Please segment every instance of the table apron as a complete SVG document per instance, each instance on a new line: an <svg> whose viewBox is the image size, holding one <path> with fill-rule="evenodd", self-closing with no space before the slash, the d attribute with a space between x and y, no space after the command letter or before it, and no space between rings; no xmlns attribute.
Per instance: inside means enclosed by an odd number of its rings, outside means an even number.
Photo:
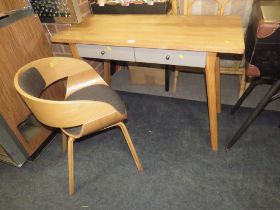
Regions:
<svg viewBox="0 0 280 210"><path fill-rule="evenodd" d="M204 68L206 64L206 59L207 53L205 52L188 51L176 50L154 49L144 48L122 47L109 46L105 45L96 45L80 44L76 44L77 50L80 56L83 57L100 59L111 60L115 60L135 62L152 63L159 64L185 66L196 67L200 67Z"/></svg>

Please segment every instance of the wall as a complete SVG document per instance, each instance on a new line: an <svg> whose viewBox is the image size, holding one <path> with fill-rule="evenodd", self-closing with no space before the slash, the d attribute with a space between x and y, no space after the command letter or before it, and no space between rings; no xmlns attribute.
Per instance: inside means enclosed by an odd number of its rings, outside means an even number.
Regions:
<svg viewBox="0 0 280 210"><path fill-rule="evenodd" d="M55 44L51 43L50 39L54 34L67 28L72 25L71 24L67 24L47 23L42 23L44 30L50 45L51 45L53 54L55 56L59 56L72 57L70 50L68 45L60 44ZM83 19L84 18L91 14L91 13L88 0L77 0L80 10ZM96 70L101 74L103 73L103 66L101 62L95 60L85 59L83 60L85 60Z"/></svg>

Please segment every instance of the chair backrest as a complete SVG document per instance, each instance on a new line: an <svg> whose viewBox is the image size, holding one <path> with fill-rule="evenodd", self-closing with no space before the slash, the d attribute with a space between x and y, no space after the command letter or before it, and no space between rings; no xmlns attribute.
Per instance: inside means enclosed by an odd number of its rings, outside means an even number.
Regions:
<svg viewBox="0 0 280 210"><path fill-rule="evenodd" d="M29 76L38 76L38 72L46 83L46 87L58 80L84 72L92 69L92 67L87 63L82 60L78 59L63 57L47 57L49 58L45 58L33 61L29 63L24 66L19 70L18 75L20 77L22 77L21 73L22 75L26 71L31 68L35 68L37 72L37 74L33 69L32 72L34 73L28 72L32 75Z"/></svg>
<svg viewBox="0 0 280 210"><path fill-rule="evenodd" d="M27 64L18 70L14 79L14 85L17 91L22 97L27 105L38 120L43 123L49 126L62 128L65 127L71 127L78 126L90 120L94 114L93 105L102 106L102 102L82 100L82 101L77 100L73 101L53 101L39 98L42 91L51 84L56 81L66 77L70 77L76 74L80 74L89 70L96 71L88 64L81 60L72 58L54 57L50 57L37 60Z"/></svg>
<svg viewBox="0 0 280 210"><path fill-rule="evenodd" d="M23 72L22 74L18 81L19 82L19 86L27 93L35 97L39 97L46 86L46 83L44 79L41 75L39 71L34 67L32 67Z"/></svg>
<svg viewBox="0 0 280 210"><path fill-rule="evenodd" d="M252 7L254 0L172 0L172 6L173 14L190 15L237 15L242 17L243 23L244 32L247 27L249 20Z"/></svg>
<svg viewBox="0 0 280 210"><path fill-rule="evenodd" d="M280 20L278 14L273 13L271 7L276 11L280 11L280 2L278 1L272 2L274 1L261 1L254 4L252 13L247 32L245 39L245 46L246 70L247 76L254 77L266 77L280 79ZM265 14L266 12L270 15Z"/></svg>
<svg viewBox="0 0 280 210"><path fill-rule="evenodd" d="M253 3L256 0L172 0L172 6L173 14L190 15L233 15L242 17L243 27L244 34L245 34L249 21ZM237 55L225 54L220 54L220 67L232 67L238 72L241 60L242 60L242 56ZM242 67L244 62L242 61ZM238 63L235 62L238 61Z"/></svg>

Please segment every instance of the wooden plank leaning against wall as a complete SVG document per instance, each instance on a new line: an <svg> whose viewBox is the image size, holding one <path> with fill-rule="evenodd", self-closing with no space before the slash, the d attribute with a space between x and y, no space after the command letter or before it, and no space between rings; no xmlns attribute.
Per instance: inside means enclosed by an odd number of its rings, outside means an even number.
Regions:
<svg viewBox="0 0 280 210"><path fill-rule="evenodd" d="M1 45L0 56L0 113L3 117L21 144L29 155L32 155L46 139L52 131L48 128L43 129L35 138L28 142L19 131L17 126L25 120L30 114L29 110L15 90L13 83L14 76L18 69L24 65L32 61L40 58L52 56L52 51L43 31L39 18L35 15L30 15L26 17L6 26L0 28L0 47ZM23 1L11 0L0 0L0 11L5 12L20 8L23 6L27 6L27 0ZM63 89L61 83L51 88L43 94L43 97L48 98L52 98L63 99Z"/></svg>

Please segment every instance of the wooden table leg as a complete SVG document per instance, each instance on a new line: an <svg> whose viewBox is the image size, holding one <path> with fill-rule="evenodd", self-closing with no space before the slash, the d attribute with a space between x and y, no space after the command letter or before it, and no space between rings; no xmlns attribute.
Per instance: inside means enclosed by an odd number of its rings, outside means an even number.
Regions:
<svg viewBox="0 0 280 210"><path fill-rule="evenodd" d="M217 112L220 113L221 111L221 98L220 83L220 61L219 57L216 57L215 74L216 72L215 76L216 76L215 80L216 78L216 94L217 108Z"/></svg>
<svg viewBox="0 0 280 210"><path fill-rule="evenodd" d="M104 60L104 78L105 82L109 85L111 85L111 78L110 69L111 71L110 65L110 61L106 60Z"/></svg>
<svg viewBox="0 0 280 210"><path fill-rule="evenodd" d="M211 144L212 150L217 150L218 148L218 142L217 121L217 107L216 90L217 92L216 85L216 75L215 71L216 57L217 53L209 52L207 53L206 70L205 69L206 77L207 92L208 102L208 106L209 118L210 130Z"/></svg>
<svg viewBox="0 0 280 210"><path fill-rule="evenodd" d="M111 78L110 71L111 73L110 69L111 71L110 66L110 61L104 60L104 79L107 83L108 84L110 85L111 83ZM80 60L81 56L80 58L78 51L76 47L76 44L70 43L69 45L72 55L73 58L79 58Z"/></svg>
<svg viewBox="0 0 280 210"><path fill-rule="evenodd" d="M72 53L72 57L75 58L79 58L80 60L80 57L78 51L76 47L76 44L74 44L70 43L69 45L71 53Z"/></svg>
<svg viewBox="0 0 280 210"><path fill-rule="evenodd" d="M170 65L165 65L165 91L169 91L169 84L170 70Z"/></svg>
<svg viewBox="0 0 280 210"><path fill-rule="evenodd" d="M116 69L117 65L115 60L110 60L110 75L114 75L112 74L116 73Z"/></svg>

